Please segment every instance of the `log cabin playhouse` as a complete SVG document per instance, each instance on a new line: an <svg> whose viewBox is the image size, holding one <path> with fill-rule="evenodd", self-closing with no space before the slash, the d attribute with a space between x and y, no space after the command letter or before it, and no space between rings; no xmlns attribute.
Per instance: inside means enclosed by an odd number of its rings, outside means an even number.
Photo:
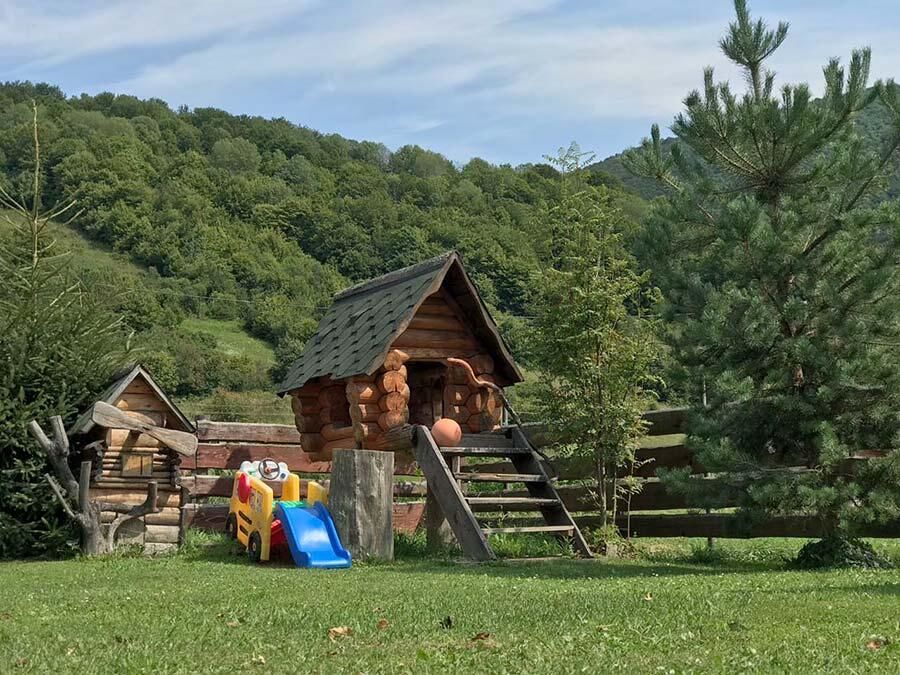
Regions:
<svg viewBox="0 0 900 675"><path fill-rule="evenodd" d="M443 514L464 554L478 561L495 558L487 539L491 533L540 532L570 538L577 552L590 556L591 551L563 503L538 454L520 427L500 429L504 400L501 389L524 379L488 310L455 251L349 288L339 293L278 390L280 395L289 394L304 451L327 461L337 448L355 448L401 452L412 450L428 484L429 496ZM538 512L542 523L521 527L483 526L474 513L502 513L509 510ZM454 418L465 431L459 447L438 447L429 430L439 418ZM465 485L473 480L509 486L524 483L524 495L467 496ZM478 472L478 464L465 469L465 457L498 457L512 466L512 473Z"/></svg>
<svg viewBox="0 0 900 675"><path fill-rule="evenodd" d="M470 432L488 431L499 426L503 405L498 395L469 385L465 371L444 362L449 356L467 361L478 376L503 387L522 381L521 374L477 290L454 252L402 269L352 287L336 295L334 301L280 387L279 395L289 394L304 451L327 459L335 448L381 449L383 435L408 423L430 426L439 418L450 417Z"/></svg>
<svg viewBox="0 0 900 675"><path fill-rule="evenodd" d="M83 459L91 459L93 467L89 492L91 499L112 503L139 505L146 499L148 481L157 480L157 504L161 510L124 522L117 532L117 543L142 545L146 553L159 553L176 547L181 539L181 489L179 485L181 456L150 436L121 429L108 429L95 424L89 408L76 421L69 431L70 438ZM156 425L194 434L194 426L159 386L144 366L136 365L121 373L100 396L100 400ZM115 513L101 513L102 522L112 522Z"/></svg>

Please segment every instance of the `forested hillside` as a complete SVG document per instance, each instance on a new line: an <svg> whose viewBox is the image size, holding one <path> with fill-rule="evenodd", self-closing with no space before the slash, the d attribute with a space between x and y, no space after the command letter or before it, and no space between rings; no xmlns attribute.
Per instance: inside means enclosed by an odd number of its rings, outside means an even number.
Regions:
<svg viewBox="0 0 900 675"><path fill-rule="evenodd" d="M68 98L55 86L9 83L0 86L0 179L13 195L27 195L32 164L31 99L37 100L45 177L44 202L76 197L81 211L70 225L99 249L122 253L140 269L114 265L82 266L91 283L103 290L134 332L133 342L164 382L180 395L201 395L217 389L266 388L270 381L266 366L287 363L301 348L336 289L454 248L460 251L486 300L496 309L515 347L518 322L529 302L532 273L540 266L546 239L541 215L558 200L560 176L549 164L497 167L475 158L460 168L438 154L410 145L392 152L383 145L323 134L279 119L237 116L213 109L171 109L164 101L106 94ZM222 331L240 327L275 348L275 359L222 348ZM642 210L642 200L613 188L619 205L633 215ZM596 183L616 186L617 181L597 172Z"/></svg>

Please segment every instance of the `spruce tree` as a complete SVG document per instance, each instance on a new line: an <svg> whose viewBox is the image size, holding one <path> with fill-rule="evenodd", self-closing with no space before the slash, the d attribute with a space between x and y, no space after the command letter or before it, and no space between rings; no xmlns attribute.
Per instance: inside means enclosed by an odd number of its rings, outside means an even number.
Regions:
<svg viewBox="0 0 900 675"><path fill-rule="evenodd" d="M61 249L51 234L53 222L62 223L76 211L74 202L64 202L43 211L40 201L43 180L36 105L32 104L33 162L28 196L18 199L0 185L0 214L11 231L0 249L0 558L23 557L59 552L75 533L63 515L44 476L49 466L45 454L28 433L27 424L33 419L43 422L52 415L61 415L67 424L91 404L126 358L126 336L122 333L120 320L74 275L69 254Z"/></svg>
<svg viewBox="0 0 900 675"><path fill-rule="evenodd" d="M709 406L696 412L690 441L707 471L740 472L748 482L739 492L747 515L806 514L820 517L826 535L849 536L866 524L900 519L900 458L896 452L870 461L853 461L869 450L897 447L900 416L900 203L883 198L882 187L900 146L900 98L892 82L869 85L870 50L854 51L846 67L832 58L824 68L824 96L815 100L807 84L777 86L765 63L789 35L787 23L773 29L751 17L744 0L735 0L736 17L719 43L723 52L746 75L746 93L737 94L707 67L702 91L691 91L673 125L675 144L662 143L658 127L626 160L631 171L660 180L669 195L656 203L640 245L640 255L664 293L673 351L693 385L698 409L701 380L705 382ZM883 104L892 119L891 131L876 143L859 135L855 122L861 110ZM684 476L672 476L683 491L706 492Z"/></svg>

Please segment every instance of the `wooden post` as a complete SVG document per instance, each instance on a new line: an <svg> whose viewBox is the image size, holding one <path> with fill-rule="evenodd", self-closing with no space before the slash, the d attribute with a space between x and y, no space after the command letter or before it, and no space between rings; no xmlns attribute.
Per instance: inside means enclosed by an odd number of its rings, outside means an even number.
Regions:
<svg viewBox="0 0 900 675"><path fill-rule="evenodd" d="M353 449L338 449L334 450L329 493L329 507L342 542L355 559L368 559L393 560L393 483L394 455L388 452Z"/></svg>
<svg viewBox="0 0 900 675"><path fill-rule="evenodd" d="M425 519L426 531L426 546L428 551L434 553L441 553L452 547L458 545L450 525L446 519L431 485L428 485L426 495ZM462 464L461 457L451 457L451 472L458 473ZM457 480L458 485L463 489L462 484Z"/></svg>

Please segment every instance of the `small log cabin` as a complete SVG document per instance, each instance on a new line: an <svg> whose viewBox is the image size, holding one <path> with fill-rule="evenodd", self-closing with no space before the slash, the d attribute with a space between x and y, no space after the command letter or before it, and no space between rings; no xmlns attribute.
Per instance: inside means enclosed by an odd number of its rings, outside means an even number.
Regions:
<svg viewBox="0 0 900 675"><path fill-rule="evenodd" d="M289 394L304 451L328 459L335 448L381 449L386 432L408 423L430 425L442 417L453 418L468 432L487 431L501 423L502 404L497 394L470 386L464 370L445 363L448 357L466 360L479 377L503 387L522 381L522 376L485 305L455 251L349 288L335 296L333 303L280 386L279 395Z"/></svg>
<svg viewBox="0 0 900 675"><path fill-rule="evenodd" d="M92 408L88 408L76 421L69 433L75 448L79 449L82 459L91 459L93 466L90 494L91 498L113 503L139 505L145 501L148 480L157 480L159 512L128 521L119 528L117 538L119 543L142 544L146 552L160 552L177 546L181 538L180 523L181 491L178 484L180 456L152 437L120 429L109 429L98 426L92 420ZM154 380L143 366L135 365L116 378L99 399L133 415L147 418L158 426L194 433L194 427ZM111 521L115 514L102 513L103 522Z"/></svg>

